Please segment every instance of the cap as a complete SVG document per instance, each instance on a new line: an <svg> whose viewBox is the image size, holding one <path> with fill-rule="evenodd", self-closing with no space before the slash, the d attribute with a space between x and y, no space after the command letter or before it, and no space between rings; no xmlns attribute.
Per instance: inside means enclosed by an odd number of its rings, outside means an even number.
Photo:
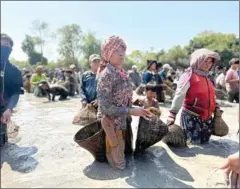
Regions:
<svg viewBox="0 0 240 189"><path fill-rule="evenodd" d="M73 63L72 66L71 64L69 68L72 69L76 68L76 67Z"/></svg>
<svg viewBox="0 0 240 189"><path fill-rule="evenodd" d="M137 67L138 66L134 65L133 64L132 69L137 69Z"/></svg>
<svg viewBox="0 0 240 189"><path fill-rule="evenodd" d="M95 60L101 60L101 59L100 55L96 54L92 54L89 58L89 61L92 62Z"/></svg>
<svg viewBox="0 0 240 189"><path fill-rule="evenodd" d="M164 64L163 67L163 69L166 69L171 70L173 68L168 64Z"/></svg>

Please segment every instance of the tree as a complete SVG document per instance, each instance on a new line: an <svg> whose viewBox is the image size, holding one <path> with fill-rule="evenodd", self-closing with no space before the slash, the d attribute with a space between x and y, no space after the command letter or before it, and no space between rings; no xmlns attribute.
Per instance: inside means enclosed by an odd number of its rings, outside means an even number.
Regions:
<svg viewBox="0 0 240 189"><path fill-rule="evenodd" d="M90 55L95 54L101 54L101 41L96 38L94 33L93 32L89 32L83 35L82 44L81 51L82 49L82 55L83 59L81 59L80 63L82 67L87 68L88 66L88 60Z"/></svg>
<svg viewBox="0 0 240 189"><path fill-rule="evenodd" d="M34 20L32 23L32 30L34 34L35 38L35 44L40 47L41 61L42 65L44 60L43 54L44 46L46 42L46 38L48 38L48 24L46 22L38 20Z"/></svg>
<svg viewBox="0 0 240 189"><path fill-rule="evenodd" d="M68 25L61 27L63 28L58 29L58 36L59 42L58 47L58 51L61 56L64 60L66 65L74 64L78 66L76 60L77 62L77 57L79 57L81 50L82 44L81 46L82 38L82 31L79 25L75 24L71 24L73 25Z"/></svg>
<svg viewBox="0 0 240 189"><path fill-rule="evenodd" d="M30 65L34 65L38 62L42 62L41 63L46 65L48 61L47 62L47 58L43 57L41 53L36 52L35 48L36 42L36 38L28 35L26 35L21 47L24 53L25 52L27 54L29 63Z"/></svg>
<svg viewBox="0 0 240 189"><path fill-rule="evenodd" d="M239 57L240 53L239 42L239 38L236 37L236 35L232 34L218 33L210 31L204 31L199 34L191 40L189 44L186 48L188 50L188 54L190 54L195 50L198 48L207 48L211 50L215 51L219 53L221 57L221 65L223 66L227 66L231 58L235 57Z"/></svg>

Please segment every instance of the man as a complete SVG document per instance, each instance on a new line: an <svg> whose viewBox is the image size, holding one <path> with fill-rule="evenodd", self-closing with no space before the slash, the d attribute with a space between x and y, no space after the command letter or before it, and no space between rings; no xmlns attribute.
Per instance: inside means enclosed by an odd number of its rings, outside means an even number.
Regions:
<svg viewBox="0 0 240 189"><path fill-rule="evenodd" d="M239 76L237 70L239 67L239 59L234 58L230 61L230 65L231 67L227 72L225 80L226 82L226 88L228 95L228 101L232 103L234 102L234 99L238 104L239 102Z"/></svg>
<svg viewBox="0 0 240 189"><path fill-rule="evenodd" d="M164 64L161 71L159 73L163 81L166 81L167 79L167 75L168 71L172 69L172 67L168 64Z"/></svg>
<svg viewBox="0 0 240 189"><path fill-rule="evenodd" d="M130 78L134 89L136 89L141 83L141 78L140 74L137 70L137 66L135 65L133 65L132 68L132 70L129 74L129 78Z"/></svg>
<svg viewBox="0 0 240 189"><path fill-rule="evenodd" d="M80 93L80 99L83 104L86 105L86 104L96 100L97 96L96 90L97 84L96 78L96 74L98 70L100 64L101 58L98 54L94 54L89 57L89 62L91 70L87 71L82 74L82 77L80 83L81 84L79 89Z"/></svg>
<svg viewBox="0 0 240 189"><path fill-rule="evenodd" d="M0 124L0 147L4 146L7 142L8 141L7 132L7 125L10 122L13 109L17 104L19 99L19 95L24 93L23 92L23 85L21 73L19 69L15 66L9 62L9 57L12 50L13 45L13 41L12 40L9 36L5 34L1 34L1 65L0 69L1 73L0 78L0 115L1 119Z"/></svg>
<svg viewBox="0 0 240 189"><path fill-rule="evenodd" d="M97 104L97 76L96 78L97 74L100 64L101 58L98 54L94 54L89 57L89 62L91 70L84 72L81 77L80 82L79 92L81 104L81 108L83 108L87 106L87 104L93 104L96 108ZM80 117L79 113L74 117L73 122L74 123L79 123L80 119Z"/></svg>

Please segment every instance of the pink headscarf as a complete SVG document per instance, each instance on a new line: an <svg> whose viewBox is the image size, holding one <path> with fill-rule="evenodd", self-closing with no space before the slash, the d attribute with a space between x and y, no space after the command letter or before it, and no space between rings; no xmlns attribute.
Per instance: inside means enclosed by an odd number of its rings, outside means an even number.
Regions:
<svg viewBox="0 0 240 189"><path fill-rule="evenodd" d="M190 57L190 66L183 74L180 78L179 83L178 81L179 88L183 88L187 83L190 79L193 73L196 73L203 76L207 76L212 69L213 70L215 69L216 63L220 61L220 57L219 54L213 51L209 50L205 48L201 48L203 49L199 49L193 52ZM214 65L212 67L210 71L201 71L199 68L204 64L207 59L207 58L211 58L215 59Z"/></svg>
<svg viewBox="0 0 240 189"><path fill-rule="evenodd" d="M127 46L124 41L119 37L114 35L110 37L105 41L104 42L101 47L102 62L100 64L100 68L98 72L99 73L105 68L106 64L107 63L109 62L112 55L117 49L121 46L126 49L127 47Z"/></svg>

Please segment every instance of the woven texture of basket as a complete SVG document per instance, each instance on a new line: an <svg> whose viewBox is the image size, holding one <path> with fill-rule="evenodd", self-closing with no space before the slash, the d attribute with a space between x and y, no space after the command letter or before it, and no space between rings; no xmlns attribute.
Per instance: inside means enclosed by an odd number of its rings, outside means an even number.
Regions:
<svg viewBox="0 0 240 189"><path fill-rule="evenodd" d="M106 156L105 134L105 133L103 129L102 130L101 122L99 121L94 121L96 122L87 125L79 130L74 137L74 141L81 147L87 150L94 156L95 160L101 162L105 162L107 161ZM125 154L130 154L133 152L132 147L132 135L131 122L131 118L127 118L127 128L123 135L125 139Z"/></svg>
<svg viewBox="0 0 240 189"><path fill-rule="evenodd" d="M167 135L161 140L167 144L167 145L175 147L186 147L187 145L186 139L184 133L183 129L179 126L175 124L168 126L168 131L169 131Z"/></svg>
<svg viewBox="0 0 240 189"><path fill-rule="evenodd" d="M143 95L144 94L145 86L146 85L141 84L141 85L137 87L136 92L137 95Z"/></svg>
<svg viewBox="0 0 240 189"><path fill-rule="evenodd" d="M214 111L213 126L213 135L223 137L221 136L226 136L228 134L229 130L229 128L225 122L222 118L223 111L218 108L217 107L215 113Z"/></svg>
<svg viewBox="0 0 240 189"><path fill-rule="evenodd" d="M137 136L136 144L135 153L140 153L147 149L149 147L155 144L161 140L168 132L168 128L165 123L162 122L159 118L155 117L153 117L153 118L149 120L145 120L144 118L140 118Z"/></svg>

